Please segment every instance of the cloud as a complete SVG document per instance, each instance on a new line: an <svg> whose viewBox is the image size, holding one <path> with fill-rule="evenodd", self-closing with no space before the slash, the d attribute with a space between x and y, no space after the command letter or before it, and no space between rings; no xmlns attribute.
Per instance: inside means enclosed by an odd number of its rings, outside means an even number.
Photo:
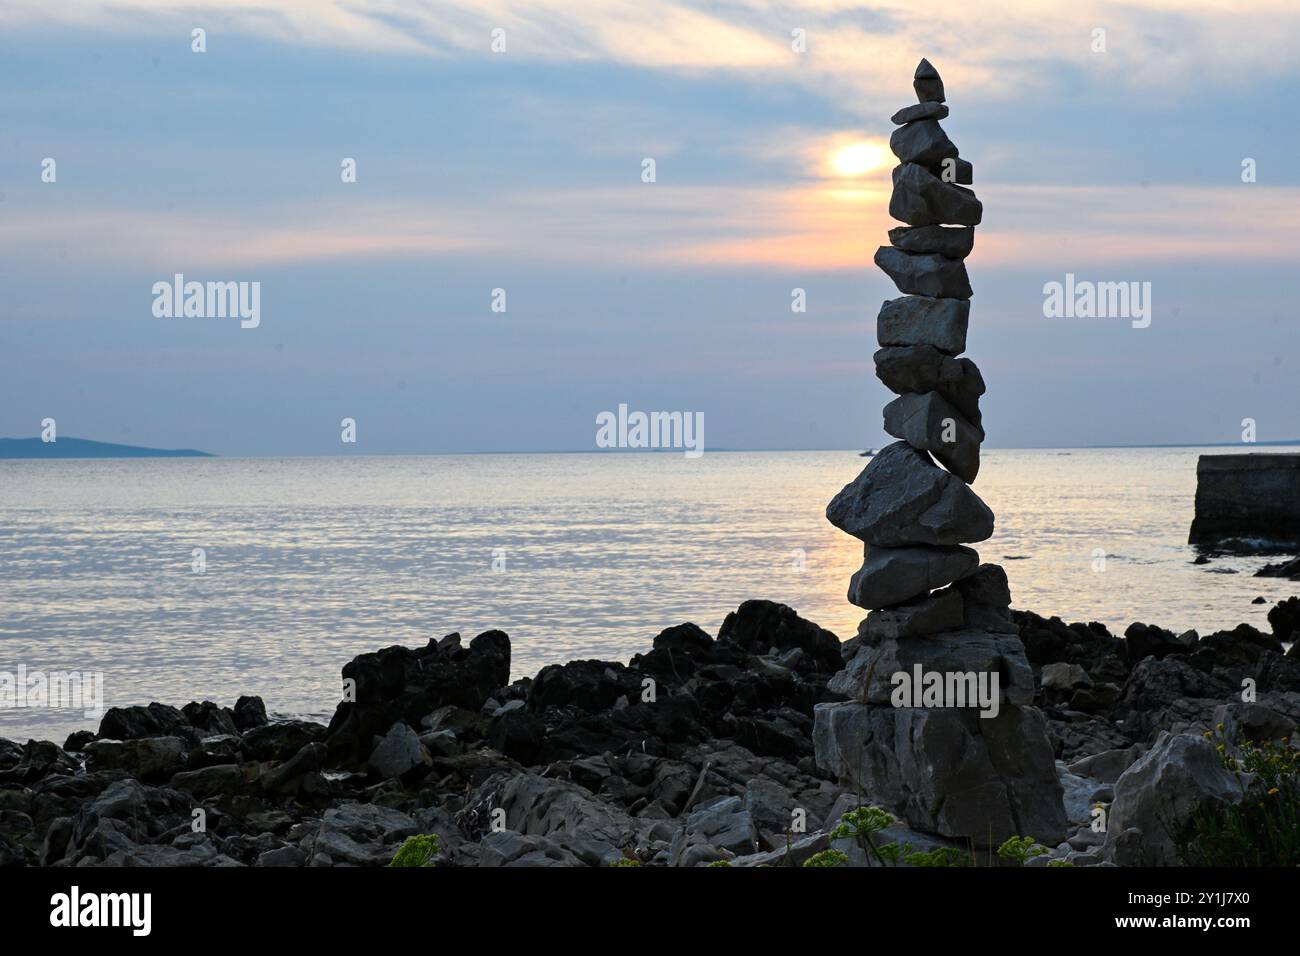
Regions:
<svg viewBox="0 0 1300 956"><path fill-rule="evenodd" d="M234 34L262 37L285 43L426 56L488 56L492 29L506 30L507 56L525 62L606 62L629 67L689 73L733 72L759 81L797 85L825 94L861 116L896 107L900 85L922 55L930 56L965 100L1052 95L1073 71L1082 71L1153 96L1176 96L1189 84L1242 88L1298 70L1291 48L1300 22L1300 9L1290 0L1257 0L1247 14L1220 0L1081 0L1045 13L1041 0L1001 0L995 8L962 0L878 0L866 9L859 0L814 0L785 4L738 0L721 7L705 0L646 3L636 0L237 0L225 0L218 9L205 0L5 0L0 17L6 28L64 26L156 34L206 26L214 52ZM801 55L790 48L792 29L807 32L807 51ZM1106 53L1092 52L1093 30L1106 30Z"/></svg>
<svg viewBox="0 0 1300 956"><path fill-rule="evenodd" d="M504 194L486 205L482 199L282 204L248 212L216 210L200 215L136 209L12 209L0 225L0 249L10 261L68 255L86 269L127 264L165 273L203 269L253 270L286 263L463 256L626 269L754 269L820 272L869 269L876 246L886 241L889 182L887 173L858 181L805 183L790 187L671 186L660 184ZM978 230L973 269L1107 265L1181 261L1295 261L1300 245L1292 225L1300 208L1300 188L1028 186L989 184L980 190L987 209L986 225Z"/></svg>

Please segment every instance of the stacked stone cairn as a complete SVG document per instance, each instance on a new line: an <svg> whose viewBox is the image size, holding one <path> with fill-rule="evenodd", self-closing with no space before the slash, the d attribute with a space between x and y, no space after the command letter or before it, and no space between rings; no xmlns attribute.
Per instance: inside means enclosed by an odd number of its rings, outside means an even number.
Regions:
<svg viewBox="0 0 1300 956"><path fill-rule="evenodd" d="M1067 829L1061 790L1043 715L1032 706L1035 679L1009 611L1010 597L1006 573L965 545L990 538L995 515L973 490L984 435L978 402L986 387L974 361L957 357L965 350L971 291L964 260L971 251L983 208L970 188L973 170L938 123L949 114L941 78L928 60L921 60L913 79L918 102L895 113L891 148L901 162L894 171L890 215L906 224L892 230L874 260L904 294L883 304L877 323L876 373L898 397L884 408L884 429L899 440L881 450L826 508L833 525L865 542L864 565L852 576L848 600L870 612L845 647L846 666L829 685L849 701L820 704L816 714L815 738L817 762L872 802L887 806L916 828L989 846L1017 834L1054 846ZM946 696L938 707L930 697L899 704L897 675L915 678L917 665L954 688L969 675L998 676L997 708L967 698L963 707Z"/></svg>

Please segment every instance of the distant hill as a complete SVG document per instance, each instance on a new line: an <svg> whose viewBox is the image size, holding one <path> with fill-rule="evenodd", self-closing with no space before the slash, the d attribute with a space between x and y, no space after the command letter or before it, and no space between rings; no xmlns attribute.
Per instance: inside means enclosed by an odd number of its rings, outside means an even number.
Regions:
<svg viewBox="0 0 1300 956"><path fill-rule="evenodd" d="M0 438L0 459L71 459L104 458L214 457L208 453L191 449L167 450L73 438L59 438L53 442L45 442L37 438Z"/></svg>

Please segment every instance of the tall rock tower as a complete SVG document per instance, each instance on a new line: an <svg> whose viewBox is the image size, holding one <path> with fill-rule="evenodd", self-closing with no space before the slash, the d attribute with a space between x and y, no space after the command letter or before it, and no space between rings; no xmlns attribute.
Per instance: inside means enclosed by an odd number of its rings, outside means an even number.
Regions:
<svg viewBox="0 0 1300 956"><path fill-rule="evenodd" d="M899 440L883 449L829 504L826 516L835 526L864 542L864 563L850 580L849 601L870 611L845 649L850 661L829 686L851 700L817 706L815 738L818 763L864 794L865 799L887 805L916 828L985 844L1024 834L1052 846L1065 835L1066 817L1043 716L1033 707L1034 677L1011 616L1007 578L1000 566L982 563L970 545L992 535L995 515L973 490L984 436L978 402L986 387L974 361L957 357L965 350L972 291L963 259L971 252L983 207L970 188L974 171L939 125L949 115L940 74L923 58L912 81L919 102L896 112L890 144L901 163L894 170L890 215L906 224L889 231L890 245L879 247L874 260L904 295L884 302L877 321L876 376L898 396L884 408L884 430Z"/></svg>

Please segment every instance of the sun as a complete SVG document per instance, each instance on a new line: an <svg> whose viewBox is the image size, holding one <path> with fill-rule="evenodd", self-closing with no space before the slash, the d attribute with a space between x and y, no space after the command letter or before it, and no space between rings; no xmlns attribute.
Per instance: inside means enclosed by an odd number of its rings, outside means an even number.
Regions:
<svg viewBox="0 0 1300 956"><path fill-rule="evenodd" d="M845 177L857 177L881 168L886 164L886 152L884 147L877 143L859 141L851 142L836 149L831 158L831 164L838 174Z"/></svg>

